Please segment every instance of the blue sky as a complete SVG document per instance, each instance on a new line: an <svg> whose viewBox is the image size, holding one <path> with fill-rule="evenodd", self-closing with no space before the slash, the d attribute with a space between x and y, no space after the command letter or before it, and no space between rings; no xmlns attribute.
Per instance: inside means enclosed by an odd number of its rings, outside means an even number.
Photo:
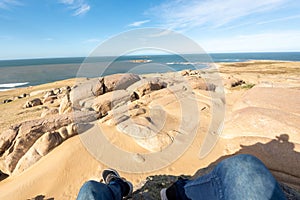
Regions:
<svg viewBox="0 0 300 200"><path fill-rule="evenodd" d="M208 52L254 52L277 51L300 51L300 1L296 0L189 0L132 0L128 1L122 0L24 0L0 0L0 59L30 58L39 57L62 57L87 56L97 45L115 35L136 28L154 27L174 30L183 34L195 41Z"/></svg>

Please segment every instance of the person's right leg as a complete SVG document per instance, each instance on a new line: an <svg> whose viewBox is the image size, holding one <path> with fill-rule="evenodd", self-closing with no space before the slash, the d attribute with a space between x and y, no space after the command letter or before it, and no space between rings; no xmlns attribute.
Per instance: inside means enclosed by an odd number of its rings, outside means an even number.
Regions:
<svg viewBox="0 0 300 200"><path fill-rule="evenodd" d="M261 161L254 156L242 154L226 159L218 164L212 172L206 175L188 183L184 186L185 192L188 198L195 199L228 199L233 200L244 199L267 200L273 199L274 200L285 199L285 197L277 182L270 172Z"/></svg>
<svg viewBox="0 0 300 200"><path fill-rule="evenodd" d="M260 200L271 200L269 199L277 200L286 199L276 180L262 162L253 156L249 155L237 155L222 161L208 174L191 181L186 180L174 183L174 185L167 189L166 194L176 185L176 200L188 199L197 200L207 199L216 200L222 199L223 200L251 199Z"/></svg>

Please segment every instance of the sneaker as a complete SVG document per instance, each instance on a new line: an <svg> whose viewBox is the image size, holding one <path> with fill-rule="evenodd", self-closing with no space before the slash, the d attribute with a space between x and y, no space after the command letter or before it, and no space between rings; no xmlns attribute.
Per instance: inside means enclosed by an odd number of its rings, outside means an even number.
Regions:
<svg viewBox="0 0 300 200"><path fill-rule="evenodd" d="M167 200L180 199L182 198L178 198L177 195L177 182L179 181L177 181L167 188L163 188L160 192L161 200ZM184 197L183 199L185 199Z"/></svg>
<svg viewBox="0 0 300 200"><path fill-rule="evenodd" d="M105 169L102 173L102 177L105 183L108 184L113 180L117 178L121 178L119 174L116 170L112 169Z"/></svg>
<svg viewBox="0 0 300 200"><path fill-rule="evenodd" d="M119 183L121 184L125 187L123 187L125 190L123 196L123 197L127 198L128 197L132 194L133 190L133 187L132 183L121 177L117 171L113 169L107 169L102 172L102 176L105 183L108 184L112 181L118 180L122 181Z"/></svg>
<svg viewBox="0 0 300 200"><path fill-rule="evenodd" d="M160 192L161 200L172 200L177 199L188 200L188 199L184 191L184 186L188 180L180 177L179 178L177 181L167 188L163 188Z"/></svg>

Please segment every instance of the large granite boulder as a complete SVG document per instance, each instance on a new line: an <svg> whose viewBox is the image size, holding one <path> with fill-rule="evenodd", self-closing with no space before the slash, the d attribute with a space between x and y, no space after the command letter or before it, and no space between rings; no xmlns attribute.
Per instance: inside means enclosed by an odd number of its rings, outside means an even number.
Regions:
<svg viewBox="0 0 300 200"><path fill-rule="evenodd" d="M35 163L42 157L46 155L53 149L59 145L65 140L77 134L78 132L78 128L79 124L76 124L72 123L71 125L65 126L61 128L57 131L44 133L40 138L35 141L35 142L25 154L18 162L14 170L14 173L19 173L23 171Z"/></svg>
<svg viewBox="0 0 300 200"><path fill-rule="evenodd" d="M52 115L45 118L28 121L23 122L12 127L1 134L0 141L0 171L6 174L11 174L14 172L18 173L19 172L30 166L57 146L67 139L85 130L85 129L77 125L80 124L85 124L98 119L100 114L93 112L74 112L69 114L57 115Z"/></svg>
<svg viewBox="0 0 300 200"><path fill-rule="evenodd" d="M83 100L88 99L100 96L106 93L116 90L123 90L127 88L127 87L140 80L140 76L133 74L115 74L107 76L98 78L91 79L78 84L70 93L70 98L69 98L72 105L72 107L80 109L81 107L80 102L85 101Z"/></svg>
<svg viewBox="0 0 300 200"><path fill-rule="evenodd" d="M28 108L40 105L42 105L42 103L41 99L37 98L34 98L34 99L27 101L23 107L24 108Z"/></svg>
<svg viewBox="0 0 300 200"><path fill-rule="evenodd" d="M125 103L129 101L130 99L129 93L127 91L123 90L114 90L116 91L106 93L95 98L93 102L92 108L97 112L101 113L101 116L105 116L107 113L109 111L115 106L121 103Z"/></svg>
<svg viewBox="0 0 300 200"><path fill-rule="evenodd" d="M92 87L92 91L94 95L94 96L98 96L104 94L106 89L105 90L104 79L103 77L100 77L97 81L95 85Z"/></svg>
<svg viewBox="0 0 300 200"><path fill-rule="evenodd" d="M133 84L129 87L127 89L131 94L131 99L133 100L138 99L142 97L147 94L151 93L153 91L162 89L167 87L167 83L163 80L158 78L145 78Z"/></svg>
<svg viewBox="0 0 300 200"><path fill-rule="evenodd" d="M89 98L94 97L96 96L95 91L97 94L97 92L94 88L94 87L98 87L99 81L98 77L93 79L87 80L83 82L79 83L70 91L69 96L69 101L73 107L77 108L80 107L79 103L81 100Z"/></svg>
<svg viewBox="0 0 300 200"><path fill-rule="evenodd" d="M61 114L68 113L72 111L72 103L70 99L70 95L68 94L66 94L61 100L60 105L58 110L60 115Z"/></svg>
<svg viewBox="0 0 300 200"><path fill-rule="evenodd" d="M131 85L140 80L140 79L139 75L127 73L129 74L117 74L109 75L104 77L104 84L105 92L108 92L116 90L122 90L126 89Z"/></svg>
<svg viewBox="0 0 300 200"><path fill-rule="evenodd" d="M0 156L2 156L2 155L9 146L11 145L17 134L18 127L14 127L16 128L12 128L5 131L1 133L0 138Z"/></svg>
<svg viewBox="0 0 300 200"><path fill-rule="evenodd" d="M193 76L188 76L190 77L186 77L187 82L188 86L192 88L193 89L205 90L210 91L214 91L216 87L214 84L208 82L207 83L205 79L199 77Z"/></svg>

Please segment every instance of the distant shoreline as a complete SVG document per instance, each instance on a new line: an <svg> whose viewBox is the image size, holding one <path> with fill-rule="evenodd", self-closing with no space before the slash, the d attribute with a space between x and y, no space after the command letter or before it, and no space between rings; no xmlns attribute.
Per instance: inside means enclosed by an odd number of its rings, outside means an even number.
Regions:
<svg viewBox="0 0 300 200"><path fill-rule="evenodd" d="M14 82L0 83L0 93L2 94L11 92L16 89L22 89L35 86L39 86L47 84L51 84L56 82L72 80L73 80L78 77L66 77L68 78L64 78L56 80L46 82L42 82L37 84L33 84L29 82ZM249 61L239 62L220 62L216 64L218 64L226 66L230 65L234 65L237 64L236 67L240 66L240 64L244 63L259 64L263 64L270 63L268 64L277 63L283 63L287 64L292 63L299 63L300 61L292 61L272 60L247 60ZM175 63L169 63L172 65L177 64ZM186 64L182 64L186 66L189 64L187 63ZM144 73L145 74L153 74L151 73ZM187 68L183 69L180 70L182 70L189 69ZM225 69L223 68L221 68L221 71ZM144 74L142 73L140 73L140 74ZM1 67L0 69L1 71ZM0 75L1 77L1 73Z"/></svg>
<svg viewBox="0 0 300 200"><path fill-rule="evenodd" d="M254 62L300 62L300 52L288 52L280 53L223 53L210 54L211 57L204 55L186 54L182 57L179 55L158 55L136 56L125 56L117 58L113 63L113 57L88 58L87 62L83 64L88 70L84 71L84 74L77 74L81 70L82 71L81 65L84 60L84 57L72 58L58 58L36 59L0 61L0 91L8 90L28 86L33 86L78 77L95 77L119 73L126 73L128 72L140 74L158 73L162 73L170 71L180 71L186 69L199 69L206 68L209 63L225 63Z"/></svg>
<svg viewBox="0 0 300 200"><path fill-rule="evenodd" d="M90 56L64 56L62 57L39 57L21 58L10 58L6 59L4 58L0 58L0 63L1 61L5 61L26 60L37 60L56 59L73 59L75 58L84 59ZM289 51L275 52L269 51L271 52L207 52L206 54L210 55L231 54L271 54L286 54L293 53L300 54L300 51ZM151 55L145 54L138 54L136 55L126 55L123 57L142 56L140 57L157 56L167 56L170 54L149 54ZM196 54L190 53L182 53L179 55L194 55ZM110 55L112 56L98 56L101 57L120 57L118 56Z"/></svg>
<svg viewBox="0 0 300 200"><path fill-rule="evenodd" d="M40 64L41 62L45 64L59 64L61 63L76 64L84 62L86 58L90 58L92 62L93 59L103 59L108 58L113 59L122 57L134 60L133 58L138 58L135 60L142 59L146 59L153 56L153 57L170 56L169 54L164 54L166 55L136 55L114 56L110 56L88 57L81 56L77 57L61 57L31 58L27 58L5 59L1 59L0 57L0 67L4 66L6 64L16 64L18 64L13 66L27 66L23 64L34 62L29 65L34 65L35 63ZM223 58L225 56L232 57L232 55L247 56L251 55L255 57L259 55L263 56L268 57L272 54L273 55L298 55L298 57L294 60L285 60L288 61L300 61L300 50L299 52L295 51L291 52L247 52L225 53L210 53L204 54L211 56L215 63L219 61L214 59L214 58L219 59L217 58L222 57L222 60L227 58ZM203 54L179 54L183 56L196 55L205 55ZM253 59L256 60L261 60L259 59ZM270 60L275 60L273 59L267 59ZM231 59L229 58L228 58L229 61Z"/></svg>

